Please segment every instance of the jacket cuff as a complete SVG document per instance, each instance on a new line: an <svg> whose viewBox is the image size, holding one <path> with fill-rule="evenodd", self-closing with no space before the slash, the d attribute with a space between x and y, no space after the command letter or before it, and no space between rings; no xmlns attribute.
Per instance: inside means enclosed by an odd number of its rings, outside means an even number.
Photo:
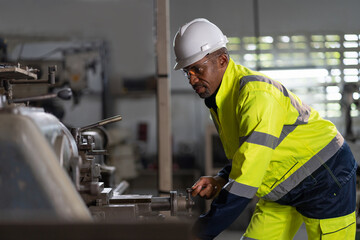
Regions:
<svg viewBox="0 0 360 240"><path fill-rule="evenodd" d="M213 239L224 230L231 225L231 224L242 212L251 200L247 198L238 196L228 192L226 189L222 189L219 194L214 200L211 205L210 211L205 214L200 216L193 227L193 234L201 239Z"/></svg>
<svg viewBox="0 0 360 240"><path fill-rule="evenodd" d="M229 181L229 175L230 173L232 168L232 164L230 163L226 165L218 172L217 176L219 176L226 180L227 181Z"/></svg>

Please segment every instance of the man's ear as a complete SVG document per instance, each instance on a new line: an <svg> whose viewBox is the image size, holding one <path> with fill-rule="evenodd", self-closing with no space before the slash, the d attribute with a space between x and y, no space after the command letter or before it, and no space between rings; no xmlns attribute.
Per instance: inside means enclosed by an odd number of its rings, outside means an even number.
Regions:
<svg viewBox="0 0 360 240"><path fill-rule="evenodd" d="M221 68L227 67L229 60L226 54L223 54L219 56L218 61L219 64Z"/></svg>

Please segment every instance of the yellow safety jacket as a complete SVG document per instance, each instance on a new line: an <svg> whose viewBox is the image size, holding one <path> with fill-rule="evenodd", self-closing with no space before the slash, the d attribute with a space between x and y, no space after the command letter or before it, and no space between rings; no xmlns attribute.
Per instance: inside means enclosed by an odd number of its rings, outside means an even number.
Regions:
<svg viewBox="0 0 360 240"><path fill-rule="evenodd" d="M274 201L278 200L327 161L330 157L338 151L344 141L343 137L339 134L334 124L321 118L317 111L305 104L295 95L278 82L273 80L258 72L252 71L240 65L236 65L231 58L229 64L223 77L221 85L216 96L217 113L210 108L211 114L219 134L227 157L232 163L229 181L224 188L235 195L251 198L255 195L264 199Z"/></svg>

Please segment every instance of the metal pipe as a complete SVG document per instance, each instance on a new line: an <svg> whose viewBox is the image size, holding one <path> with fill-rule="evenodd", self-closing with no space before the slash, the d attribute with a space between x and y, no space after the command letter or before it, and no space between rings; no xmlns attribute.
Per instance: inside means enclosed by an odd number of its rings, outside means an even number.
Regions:
<svg viewBox="0 0 360 240"><path fill-rule="evenodd" d="M171 210L171 199L168 197L152 197L151 202L151 209L154 211L167 211Z"/></svg>
<svg viewBox="0 0 360 240"><path fill-rule="evenodd" d="M37 101L49 99L54 98L58 95L54 93L55 94L49 94L41 96L30 97L14 99L9 99L8 103L19 103L31 101Z"/></svg>
<svg viewBox="0 0 360 240"><path fill-rule="evenodd" d="M25 80L23 79L21 80L12 79L8 81L10 82L8 83L13 84L45 84L49 83L48 80Z"/></svg>

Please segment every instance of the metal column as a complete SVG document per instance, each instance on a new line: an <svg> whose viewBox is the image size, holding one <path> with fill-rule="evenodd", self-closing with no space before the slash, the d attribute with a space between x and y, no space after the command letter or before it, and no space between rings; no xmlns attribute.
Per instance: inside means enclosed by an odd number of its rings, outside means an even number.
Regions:
<svg viewBox="0 0 360 240"><path fill-rule="evenodd" d="M172 163L171 116L170 82L169 73L170 75L169 65L170 61L169 46L169 0L155 0L156 22L156 36L157 86L157 120L158 142L158 189L160 193L169 192L172 188Z"/></svg>

